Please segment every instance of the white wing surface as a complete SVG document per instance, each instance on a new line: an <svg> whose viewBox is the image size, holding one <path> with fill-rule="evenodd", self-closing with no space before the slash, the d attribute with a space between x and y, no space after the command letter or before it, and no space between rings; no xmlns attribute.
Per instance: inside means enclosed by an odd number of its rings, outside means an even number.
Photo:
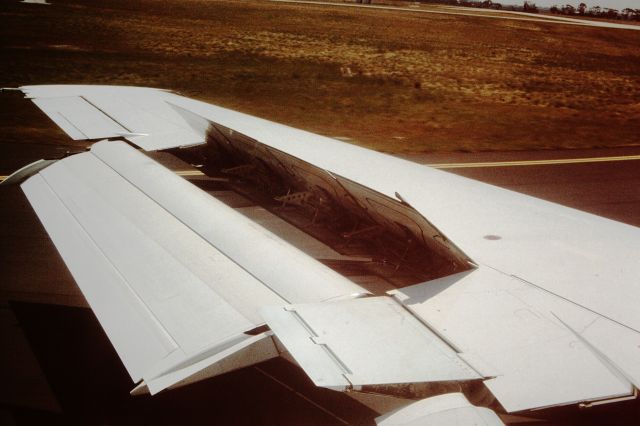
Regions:
<svg viewBox="0 0 640 426"><path fill-rule="evenodd" d="M149 386L159 377L212 357L237 346L243 349L252 337L244 333L264 324L257 310L266 305L280 305L290 302L315 302L365 291L299 251L122 142L102 142L94 145L90 152L68 157L42 170L22 184L24 191L117 350L134 381L144 378ZM277 264L285 257L296 263L282 272ZM246 250L234 256L241 245ZM304 289L299 286L300 281L308 284ZM268 356L277 356L274 349Z"/></svg>
<svg viewBox="0 0 640 426"><path fill-rule="evenodd" d="M168 104L164 100L166 92L155 89L132 87L116 89L106 86L30 86L22 88L28 98L32 98L34 103L69 135L74 140L85 140L123 137L148 151L205 144L205 134L188 125L185 119Z"/></svg>
<svg viewBox="0 0 640 426"><path fill-rule="evenodd" d="M635 227L431 168L321 136L186 98L175 96L171 103L195 113L212 122L338 175L392 198L398 194L440 230L477 264L483 264L518 277L640 332L640 240L640 229ZM500 239L485 239L490 235Z"/></svg>
<svg viewBox="0 0 640 426"><path fill-rule="evenodd" d="M393 299L388 297L370 297L330 303L307 304L265 308L262 313L270 327L312 379L316 385L336 389L345 389L371 384L388 384L477 380L483 378L474 370L450 347Z"/></svg>
<svg viewBox="0 0 640 426"><path fill-rule="evenodd" d="M557 319L561 316L577 320L589 328L589 322L597 320L598 316L517 279L482 266L478 269L395 291L394 295L413 312L437 330L461 352L461 357L492 378L484 382L506 410L511 411L619 397L633 393L632 380L638 385L637 360L617 364L607 360L590 345L578 337L574 331ZM620 339L617 345L627 345L626 353L637 342L639 336L614 326L611 330ZM618 352L610 346L602 346L603 351ZM629 374L621 373L626 368Z"/></svg>
<svg viewBox="0 0 640 426"><path fill-rule="evenodd" d="M166 377L170 354L182 350L181 360L198 352L197 362L212 356L218 361L228 347L256 348L257 342L239 339L248 328L267 322L301 366L320 384L322 370L335 379L325 382L330 388L389 383L388 371L375 371L356 361L371 349L372 335L390 342L411 361L433 359L435 369L396 370L404 383L447 379L465 381L481 378L507 412L632 396L640 383L640 229L321 136L159 90L142 88L77 86L31 86L20 88L72 137L123 137L147 150L186 146L208 140L213 148L224 146L277 168L281 173L320 189L347 208L359 209L379 227L424 242L425 247L449 257L455 267L469 270L395 291L376 301L321 302L366 291L310 259L222 205L121 143L95 145L91 152L60 161L27 181L24 189L83 290L103 292L97 282L114 281L114 295L103 296L139 322L140 330L125 330L119 319L101 319L117 346L127 347L142 334L149 335L150 344L138 352L122 355L134 377L144 377L149 358L158 365L153 374ZM396 334L383 326L401 317L424 328L398 328ZM101 305L102 294L93 297L97 316L109 317L109 309ZM126 250L116 250L118 238L135 236ZM221 324L193 331L187 324L217 322ZM324 330L331 339L313 341L314 329ZM382 357L376 362L390 366L398 360ZM193 315L184 313L193 302L200 308ZM359 373L345 380L344 370ZM365 321L372 314L382 322ZM104 271L101 277L93 279L97 270Z"/></svg>

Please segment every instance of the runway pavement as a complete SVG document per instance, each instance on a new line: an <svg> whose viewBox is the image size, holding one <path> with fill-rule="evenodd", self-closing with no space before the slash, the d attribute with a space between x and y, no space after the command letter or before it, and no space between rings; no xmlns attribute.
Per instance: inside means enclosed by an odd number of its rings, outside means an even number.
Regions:
<svg viewBox="0 0 640 426"><path fill-rule="evenodd" d="M533 196L636 226L640 226L640 147L581 150L551 150L527 152L508 152L463 154L420 154L406 155L403 157L423 164L430 164L453 173Z"/></svg>
<svg viewBox="0 0 640 426"><path fill-rule="evenodd" d="M0 268L2 272L0 299L2 338L0 416L18 424L122 424L154 422L160 424L198 424L202 418L214 423L261 424L370 424L377 413L344 395L315 387L299 369L282 360L272 361L179 390L165 393L153 398L132 398L127 394L132 385L122 365L90 310L81 307L87 305L20 190L15 187L0 187ZM444 170L584 210L636 226L640 226L640 147L599 150L432 154L411 154L403 157L420 163L436 165ZM587 413L571 408L553 410L551 424L621 424L640 413L637 401L615 407L600 407ZM24 151L21 146L5 147L5 152L19 152L22 164L65 152L66 146L29 144ZM200 171L160 153L162 160L188 179L202 179ZM7 176L16 166L16 158L0 157L0 175ZM505 419L514 425L522 420L508 415ZM68 149L81 150L75 145Z"/></svg>

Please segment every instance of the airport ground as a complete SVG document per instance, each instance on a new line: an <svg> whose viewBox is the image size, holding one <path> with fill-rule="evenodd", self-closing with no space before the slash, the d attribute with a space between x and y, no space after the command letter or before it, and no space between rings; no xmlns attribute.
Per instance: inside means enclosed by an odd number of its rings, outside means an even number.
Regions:
<svg viewBox="0 0 640 426"><path fill-rule="evenodd" d="M574 26L555 23L454 15L257 1L155 0L109 0L98 4L89 0L61 0L48 7L5 2L0 13L1 73L3 86L51 83L89 83L143 85L178 90L186 95L326 135L348 137L362 145L389 152L494 151L608 147L638 145L640 125L640 31ZM2 134L11 138L11 126L3 123Z"/></svg>
<svg viewBox="0 0 640 426"><path fill-rule="evenodd" d="M421 163L439 165L447 170L640 227L640 36L638 31L570 27L543 23L440 15L414 16L392 11L337 10L321 6L276 5L270 2L144 1L135 3L113 0L98 5L87 1L61 1L49 7L9 4L0 9L1 86L47 83L135 84L170 88L215 103L399 155ZM130 379L105 336L22 193L15 187L0 189L0 381L0 424L201 424L203 420L217 424L371 424L376 412L339 393L314 387L300 370L279 359L152 398L130 398ZM86 143L69 141L38 109L11 91L0 96L0 176L33 160L84 150ZM640 417L640 405L636 401L582 411L566 408L544 412L545 422L504 416L510 424L626 424ZM176 170L190 169L188 165L168 162ZM206 178L189 176L194 182Z"/></svg>

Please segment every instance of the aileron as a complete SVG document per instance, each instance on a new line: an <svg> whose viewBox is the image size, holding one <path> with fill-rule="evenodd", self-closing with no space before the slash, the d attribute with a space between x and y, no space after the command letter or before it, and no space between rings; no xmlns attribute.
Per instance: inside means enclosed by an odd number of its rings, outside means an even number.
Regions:
<svg viewBox="0 0 640 426"><path fill-rule="evenodd" d="M165 101L168 94L160 90L133 87L112 89L101 86L29 86L21 88L32 101L74 140L92 140L106 138L124 138L148 151L198 145L205 143L205 135L203 131L199 131L189 124L179 112Z"/></svg>
<svg viewBox="0 0 640 426"><path fill-rule="evenodd" d="M34 99L33 102L71 137L76 140L85 139L96 139L109 137L119 132L127 132L128 130L121 125L86 101L82 96L55 98Z"/></svg>

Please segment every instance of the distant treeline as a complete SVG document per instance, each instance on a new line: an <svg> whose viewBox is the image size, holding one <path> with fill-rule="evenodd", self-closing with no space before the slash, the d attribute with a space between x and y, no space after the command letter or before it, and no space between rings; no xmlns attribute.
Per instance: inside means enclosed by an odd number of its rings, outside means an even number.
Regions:
<svg viewBox="0 0 640 426"><path fill-rule="evenodd" d="M555 5L549 8L550 12L555 14L583 16L612 19L640 21L640 9L636 9L626 8L621 11L611 8L602 8L599 6L588 7L585 3L580 3L577 8L569 4L562 6Z"/></svg>
<svg viewBox="0 0 640 426"><path fill-rule="evenodd" d="M514 5L507 5L503 6L501 3L495 2L491 0L478 1L462 0L454 0L448 1L444 0L445 3L468 7L472 7L492 9L500 10L504 8L504 9L509 10L525 10L524 7L528 7L530 11L538 13L536 8L534 3L532 9L529 2L525 2L525 6L522 7Z"/></svg>
<svg viewBox="0 0 640 426"><path fill-rule="evenodd" d="M504 4L490 0L420 0L415 2L418 3L440 4L458 6L490 9L500 10L519 11L534 13L539 13L538 7L532 1L524 1L523 5ZM373 0L354 0L358 3L372 4ZM384 0L380 2L382 3L388 2ZM393 1L389 1L389 3L393 3Z"/></svg>
<svg viewBox="0 0 640 426"><path fill-rule="evenodd" d="M460 6L501 10L520 11L532 13L537 13L541 10L548 11L553 14L558 14L572 16L582 16L611 19L640 21L640 9L625 8L621 11L611 8L605 8L598 6L589 7L584 3L580 3L577 7L567 4L563 6L555 5L548 8L538 8L534 2L528 0L523 2L522 6L509 4L504 4L490 0L420 0L419 3L425 3L440 4ZM355 0L359 3L371 3L373 0Z"/></svg>

